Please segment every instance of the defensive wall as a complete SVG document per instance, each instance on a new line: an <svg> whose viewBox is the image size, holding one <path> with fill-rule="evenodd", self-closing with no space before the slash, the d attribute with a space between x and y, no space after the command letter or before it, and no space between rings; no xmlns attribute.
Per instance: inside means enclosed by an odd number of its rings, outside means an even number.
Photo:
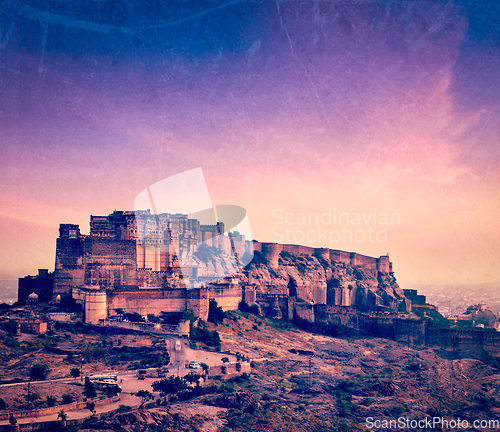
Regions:
<svg viewBox="0 0 500 432"><path fill-rule="evenodd" d="M153 323L135 322L116 321L110 320L105 320L100 323L106 327L113 328L126 329L138 332L149 334L153 333L157 334L161 334L183 336L188 336L190 332L189 320L181 320L178 325L158 324Z"/></svg>
<svg viewBox="0 0 500 432"><path fill-rule="evenodd" d="M437 348L456 353L462 357L480 358L486 355L500 357L500 332L492 330L477 330L447 329L438 327L424 320L406 319L398 318L396 314L377 315L360 313L358 316L359 328L367 333L377 337L389 338L407 344Z"/></svg>
<svg viewBox="0 0 500 432"><path fill-rule="evenodd" d="M23 418L38 417L42 416L49 415L60 412L62 409L66 412L83 409L86 408L87 402L94 402L96 406L106 405L120 400L120 395L109 398L103 399L96 398L92 399L88 399L88 401L80 402L73 402L69 404L59 405L53 407L37 409L38 410L28 410L12 411L5 413L0 413L0 420L8 420L12 414L14 418L18 419Z"/></svg>
<svg viewBox="0 0 500 432"><path fill-rule="evenodd" d="M83 304L85 315L85 323L96 324L112 315L116 315L118 310L123 310L129 313L137 313L143 316L150 314L160 316L162 312L172 312L189 311L193 313L195 317L199 317L205 321L208 317L209 300L213 298L224 311L237 309L243 295L242 288L239 284L228 284L220 286L211 285L207 287L191 289L145 289L133 288L114 290L101 290L88 288L73 290L73 296Z"/></svg>
<svg viewBox="0 0 500 432"><path fill-rule="evenodd" d="M435 329L429 326L425 333L427 346L437 346L448 351L457 352L475 358L485 354L497 357L500 357L500 332L493 330L472 330L450 329Z"/></svg>
<svg viewBox="0 0 500 432"><path fill-rule="evenodd" d="M279 266L279 254L284 251L297 256L302 255L319 255L324 259L328 259L332 261L379 271L383 273L388 273L392 272L392 264L389 259L388 255L377 258L364 255L353 252L349 252L324 248L315 248L299 245L272 243L262 243L254 240L253 243L254 250L261 252L268 266L275 269Z"/></svg>

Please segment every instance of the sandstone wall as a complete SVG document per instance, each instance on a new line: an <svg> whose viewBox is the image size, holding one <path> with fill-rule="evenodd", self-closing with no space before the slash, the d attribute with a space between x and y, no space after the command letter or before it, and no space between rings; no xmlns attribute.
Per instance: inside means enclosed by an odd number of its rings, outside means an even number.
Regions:
<svg viewBox="0 0 500 432"><path fill-rule="evenodd" d="M216 286L208 286L208 298L214 298L217 302L218 306L224 310L222 311L234 310L238 309L238 306L242 299L242 287L239 285L235 285L230 287L224 287L220 288Z"/></svg>
<svg viewBox="0 0 500 432"><path fill-rule="evenodd" d="M54 286L52 299L54 302L59 293L63 298L66 295L70 295L73 286L84 286L83 249L83 238L58 238L56 242L56 255L54 281Z"/></svg>
<svg viewBox="0 0 500 432"><path fill-rule="evenodd" d="M154 314L159 316L162 311L169 312L177 312L186 310L187 306L187 295L186 291L200 291L198 290L175 289L165 290L144 290L132 290L108 291L108 315L115 315L117 309L122 309L128 313L132 313L136 312L142 315ZM196 299L196 295L191 296Z"/></svg>
<svg viewBox="0 0 500 432"><path fill-rule="evenodd" d="M350 264L351 260L350 253L348 252L337 250L330 250L330 257L331 261L338 262L346 264Z"/></svg>

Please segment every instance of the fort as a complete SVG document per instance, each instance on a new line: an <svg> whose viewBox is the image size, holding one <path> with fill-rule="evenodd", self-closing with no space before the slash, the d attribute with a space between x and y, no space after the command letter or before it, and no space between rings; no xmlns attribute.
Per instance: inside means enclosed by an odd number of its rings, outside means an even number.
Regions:
<svg viewBox="0 0 500 432"><path fill-rule="evenodd" d="M107 216L90 216L90 234L82 234L77 224L61 224L56 244L55 270L53 274L43 271L35 278L30 276L20 281L19 300L23 305L31 292L44 295L43 300L58 303L73 300L83 305L85 322L95 324L120 312L159 315L163 313L190 311L197 317L207 319L209 299L215 299L223 310L237 309L242 300L249 304L261 303L266 308L275 308L279 315L289 315L289 301L275 301L276 296L296 298L296 303L350 306L368 295L369 300L364 302L366 307L397 307L398 302L405 300L402 291L395 285L396 297L392 291L390 302L382 295L375 294L371 296L366 292L380 284L377 280L392 278L392 266L387 255L376 258L343 251L295 245L249 241L238 232L225 233L225 224L203 225L197 220L182 214L153 214L149 211L115 211ZM301 260L327 263L327 267L302 274L303 265L286 262L286 255ZM361 274L371 280L363 285L355 276ZM245 268L244 262L250 262L255 253L257 259ZM257 260L262 266L251 266ZM52 286L51 291L47 287L47 279ZM45 282L42 290L38 282ZM305 310L302 304L297 309Z"/></svg>
<svg viewBox="0 0 500 432"><path fill-rule="evenodd" d="M19 280L19 303L31 310L37 303L70 304L74 302L82 305L84 323L109 325L123 313L161 316L189 312L205 321L208 316L210 299L214 299L224 311L237 309L242 302L257 306L264 314L277 318L305 320L351 327L374 336L391 338L411 345L436 347L466 356L499 355L500 332L441 328L407 312L430 313L437 310L414 290L402 290L397 283L389 256L371 257L352 252L297 245L249 241L239 232L226 233L224 224L203 225L197 220L181 214L153 214L148 210L136 212L115 211L107 216L90 216L90 234L82 234L78 225L61 223L56 244L55 272L42 269L37 276L28 276Z"/></svg>

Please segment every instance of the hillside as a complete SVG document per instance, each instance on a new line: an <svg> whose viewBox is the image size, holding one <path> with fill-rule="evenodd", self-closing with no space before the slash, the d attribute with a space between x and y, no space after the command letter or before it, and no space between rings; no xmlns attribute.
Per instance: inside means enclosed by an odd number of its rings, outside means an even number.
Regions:
<svg viewBox="0 0 500 432"><path fill-rule="evenodd" d="M179 431L347 431L366 430L366 418L381 419L440 417L447 419L486 420L500 419L498 391L499 371L475 359L451 360L442 359L431 349L414 349L392 341L374 338L364 339L335 338L316 335L298 330L289 324L239 312L231 312L221 325L215 326L210 323L208 328L219 331L224 351L250 356L252 360L252 372L249 376L217 377L208 380L203 395L184 401L175 402L165 407L157 407L115 415L108 415L105 420L96 421L93 425L95 431L114 430L136 432L150 430Z"/></svg>
<svg viewBox="0 0 500 432"><path fill-rule="evenodd" d="M253 260L245 269L245 274L240 276L243 282L257 285L257 293L264 294L280 294L294 296L309 303L351 306L356 306L361 310L409 310L409 303L392 272L382 272L367 266L348 263L328 259L317 253L296 255L283 250L279 255L276 265L271 265L263 253L255 250Z"/></svg>

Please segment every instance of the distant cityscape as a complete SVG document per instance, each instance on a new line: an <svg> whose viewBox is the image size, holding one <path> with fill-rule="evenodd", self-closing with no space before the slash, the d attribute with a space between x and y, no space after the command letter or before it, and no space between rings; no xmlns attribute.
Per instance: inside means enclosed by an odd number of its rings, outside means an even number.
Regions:
<svg viewBox="0 0 500 432"><path fill-rule="evenodd" d="M427 302L438 307L438 311L445 317L454 317L465 311L470 306L478 303L487 305L491 311L498 315L500 312L500 299L498 295L500 286L495 284L454 285L441 285L415 284L403 288L408 288L417 289L419 293L427 296Z"/></svg>

